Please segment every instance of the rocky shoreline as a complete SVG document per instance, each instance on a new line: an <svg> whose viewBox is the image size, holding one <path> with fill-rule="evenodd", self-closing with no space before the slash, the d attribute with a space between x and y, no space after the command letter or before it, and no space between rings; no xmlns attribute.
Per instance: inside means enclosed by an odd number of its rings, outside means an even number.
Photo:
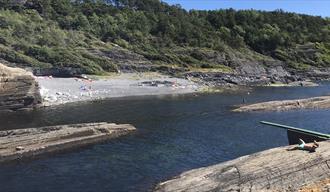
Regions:
<svg viewBox="0 0 330 192"><path fill-rule="evenodd" d="M202 65L198 68L193 68L187 65L174 65L170 63L156 63L142 55L117 46L115 46L111 50L103 51L90 49L89 52L95 55L110 59L117 67L115 73L145 73L156 72L168 76L187 79L193 78L203 84L210 86L225 86L229 85L250 86L260 86L277 83L288 84L293 82L308 81L308 80L315 81L330 79L330 68L309 66L304 68L291 68L288 63L268 57L254 58L246 58L243 53L236 52L229 56L227 55L214 52L205 52L200 56L208 63L212 63L215 65L209 66ZM85 68L63 67L52 67L50 68L32 68L33 73L37 76L70 77L78 77L87 72ZM187 49L182 52L186 54L188 53L193 54L192 50ZM302 52L307 51L302 49Z"/></svg>
<svg viewBox="0 0 330 192"><path fill-rule="evenodd" d="M122 72L116 73L110 76L99 77L95 76L83 76L84 70L77 68L71 68L33 69L33 74L42 76L37 76L34 81L32 74L17 68L21 73L8 79L5 74L9 72L3 72L0 84L7 89L2 88L0 100L0 110L14 110L30 109L36 107L43 101L43 106L55 105L80 101L86 101L117 97L152 95L179 94L193 93L214 87L221 87L227 89L237 86L315 86L312 81L326 80L330 78L330 69L326 68L311 68L306 71L295 70L283 67L285 63L278 61L272 61L255 62L249 61L235 61L232 65L233 70L228 72L207 70L203 71L193 70L182 68L159 66L150 64L146 65L134 65L131 61L129 65L122 63L121 68ZM3 65L2 68L7 70L12 69ZM38 91L40 85L40 96ZM15 94L8 92L13 92L15 89Z"/></svg>
<svg viewBox="0 0 330 192"><path fill-rule="evenodd" d="M306 189L309 186L314 186L315 191L328 190L327 183L321 182L329 178L329 171L330 151L328 150L330 146L330 142L326 141L321 143L316 152L312 153L300 150L292 151L286 150L294 146L276 148L249 155L230 161L207 167L197 169L185 172L178 176L168 181L163 182L157 185L154 190L156 192L178 192L182 191L189 192L232 191L297 191Z"/></svg>
<svg viewBox="0 0 330 192"><path fill-rule="evenodd" d="M42 103L41 98L39 91L39 86L32 75L33 74L21 69L8 67L0 63L0 111L12 111L33 109Z"/></svg>
<svg viewBox="0 0 330 192"><path fill-rule="evenodd" d="M283 68L282 66L264 67L257 65L253 65L242 69L237 69L234 71L229 73L219 72L188 72L184 73L183 77L188 79L193 78L197 79L207 85L212 86L225 86L229 85L250 86L262 86L274 84L291 84L299 86L304 86L304 84L299 84L302 82L321 81L330 79L330 68L312 68L307 71L302 71L290 69L290 70Z"/></svg>

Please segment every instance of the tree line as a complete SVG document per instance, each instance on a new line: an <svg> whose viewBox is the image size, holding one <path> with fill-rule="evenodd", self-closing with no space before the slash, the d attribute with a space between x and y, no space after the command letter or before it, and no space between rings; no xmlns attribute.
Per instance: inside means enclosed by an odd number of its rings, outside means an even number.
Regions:
<svg viewBox="0 0 330 192"><path fill-rule="evenodd" d="M124 47L146 55L157 54L162 50L175 47L186 47L203 48L221 52L228 46L233 49L249 49L262 54L280 59L292 59L289 55L284 58L282 53L299 45L310 43L321 44L321 48L328 49L330 41L330 19L314 16L286 12L279 10L269 12L252 10L245 10L237 11L233 9L206 11L193 10L187 11L178 5L169 5L158 0L15 0L0 0L0 6L3 11L8 10L21 14L26 14L30 11L34 11L44 20L58 26L62 30L82 33L86 36L94 37L104 42L112 42ZM54 46L45 41L39 41L36 46ZM330 64L330 60L325 56L321 62ZM0 28L3 25L0 19Z"/></svg>

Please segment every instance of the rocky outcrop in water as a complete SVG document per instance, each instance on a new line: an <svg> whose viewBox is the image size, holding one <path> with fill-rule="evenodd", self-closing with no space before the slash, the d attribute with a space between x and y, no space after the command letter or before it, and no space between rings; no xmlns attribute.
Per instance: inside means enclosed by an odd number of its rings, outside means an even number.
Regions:
<svg viewBox="0 0 330 192"><path fill-rule="evenodd" d="M325 180L329 178L330 170L329 164L330 162L330 142L322 142L316 152L312 153L300 150L290 151L286 150L293 147L281 147L268 150L258 153L242 157L234 160L219 164L186 172L171 180L158 184L154 191L159 192L178 192L182 191L189 192L206 192L217 191L226 192L239 191L243 192L248 191L298 191L305 186L311 185Z"/></svg>
<svg viewBox="0 0 330 192"><path fill-rule="evenodd" d="M100 123L89 123L66 125L51 126L45 127L12 130L0 131L0 163L15 160L19 160L23 158L32 157L43 154L71 149L97 143L103 141L125 135L137 129L130 124L117 124L102 122Z"/></svg>
<svg viewBox="0 0 330 192"><path fill-rule="evenodd" d="M316 97L304 99L289 100L275 101L271 101L259 103L248 105L242 106L232 111L237 112L243 112L264 111L281 111L299 109L329 109L330 107L330 96L324 96L322 97Z"/></svg>
<svg viewBox="0 0 330 192"><path fill-rule="evenodd" d="M32 74L22 69L16 68L11 68L4 65L0 63L0 111L12 111L28 109L34 108L36 106L41 103L41 97L39 91L39 87Z"/></svg>

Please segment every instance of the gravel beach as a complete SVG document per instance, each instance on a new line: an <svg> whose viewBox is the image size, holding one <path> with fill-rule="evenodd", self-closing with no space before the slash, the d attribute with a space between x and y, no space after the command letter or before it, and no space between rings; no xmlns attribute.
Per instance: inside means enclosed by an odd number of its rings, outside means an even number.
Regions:
<svg viewBox="0 0 330 192"><path fill-rule="evenodd" d="M155 95L177 94L181 94L197 92L200 88L200 85L185 79L175 78L155 73L126 73L122 74L118 74L110 76L89 76L85 78L64 78L42 77L35 77L40 86L40 92L45 106L62 104L71 102L95 100L107 98L132 96Z"/></svg>

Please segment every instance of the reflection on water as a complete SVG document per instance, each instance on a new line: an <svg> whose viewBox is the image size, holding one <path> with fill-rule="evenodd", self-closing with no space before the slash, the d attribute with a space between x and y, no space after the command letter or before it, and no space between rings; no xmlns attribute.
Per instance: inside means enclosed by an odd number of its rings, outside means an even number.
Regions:
<svg viewBox="0 0 330 192"><path fill-rule="evenodd" d="M210 165L269 148L288 144L285 131L264 126L259 124L260 119L311 129L328 133L330 125L329 119L329 110L310 110L302 111L255 113L234 113L230 112L233 106L242 103L243 99L249 103L277 99L303 98L313 96L330 94L330 84L327 83L319 87L309 88L258 88L249 95L245 93L231 94L208 94L195 97L190 95L180 96L145 97L118 99L88 103L73 104L51 108L40 109L32 112L23 112L0 115L0 126L2 130L9 129L72 123L102 121L121 123L130 123L139 128L137 132L127 136L104 143L71 152L50 155L33 161L0 165L0 179L1 191L125 191L148 191L158 182L169 178L187 170Z"/></svg>

